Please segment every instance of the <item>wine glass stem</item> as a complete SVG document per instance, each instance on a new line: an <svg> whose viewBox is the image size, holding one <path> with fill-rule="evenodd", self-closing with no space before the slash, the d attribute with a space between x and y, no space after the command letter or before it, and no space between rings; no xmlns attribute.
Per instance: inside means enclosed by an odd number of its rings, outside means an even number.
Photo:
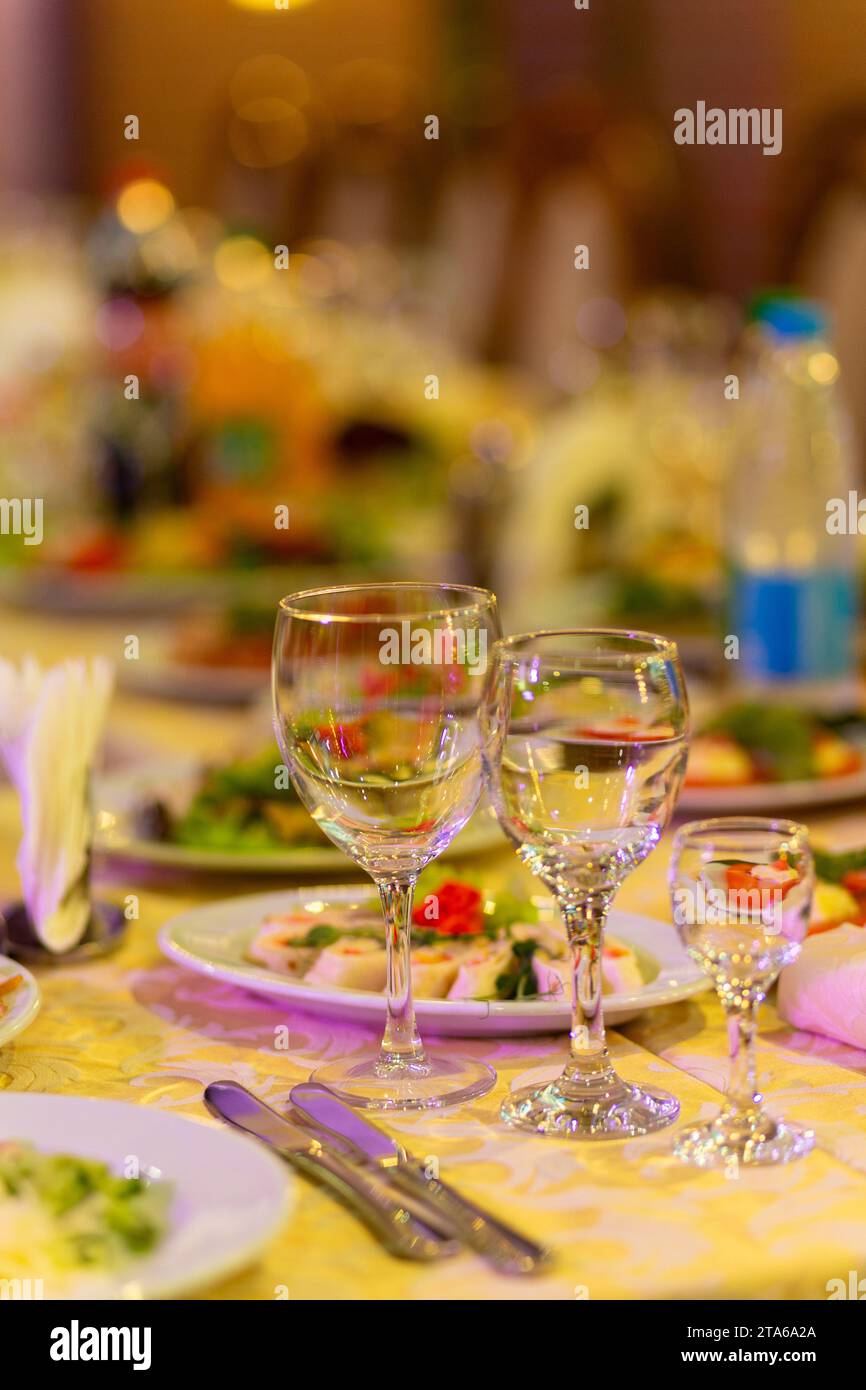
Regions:
<svg viewBox="0 0 866 1390"><path fill-rule="evenodd" d="M755 1044L757 1025L757 1012L760 1001L754 1000L741 1009L735 1009L728 1013L728 1021L731 1067L728 1092L728 1108L745 1114L761 1110L762 1097L757 1090Z"/></svg>
<svg viewBox="0 0 866 1390"><path fill-rule="evenodd" d="M561 905L573 957L573 1008L570 1038L570 1054L563 1079L581 1082L593 1082L612 1075L605 1035L602 1000L602 957L605 921L609 903L609 895L592 895L577 902L568 902Z"/></svg>
<svg viewBox="0 0 866 1390"><path fill-rule="evenodd" d="M381 1060L390 1063L424 1059L423 1047L416 1027L411 980L411 919L415 878L378 883L386 927L387 985L387 1019L381 1046Z"/></svg>

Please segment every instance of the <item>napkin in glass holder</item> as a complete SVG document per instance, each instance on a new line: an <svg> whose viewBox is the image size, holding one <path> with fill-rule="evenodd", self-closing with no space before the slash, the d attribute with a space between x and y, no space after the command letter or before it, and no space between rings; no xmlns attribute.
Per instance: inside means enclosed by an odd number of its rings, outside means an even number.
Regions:
<svg viewBox="0 0 866 1390"><path fill-rule="evenodd" d="M17 859L24 900L3 912L3 924L11 948L17 952L59 960L103 950L114 943L124 918L117 908L93 904L90 893L90 863L94 824L90 795L91 770L104 727L113 683L112 666L105 660L68 660L44 671L34 659L28 657L20 667L0 660L0 752L19 795L23 833Z"/></svg>

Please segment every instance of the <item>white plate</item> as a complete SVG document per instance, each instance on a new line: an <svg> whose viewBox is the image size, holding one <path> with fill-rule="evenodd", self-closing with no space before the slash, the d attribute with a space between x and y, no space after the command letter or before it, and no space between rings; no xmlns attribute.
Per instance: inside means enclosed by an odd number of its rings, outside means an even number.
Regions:
<svg viewBox="0 0 866 1390"><path fill-rule="evenodd" d="M32 974L22 966L4 955L0 955L0 981L12 975L21 975L22 983L11 994L0 996L0 1000L7 1005L6 1011L0 1014L0 1048L8 1043L32 1023L38 1014L41 1002L41 996L38 984Z"/></svg>
<svg viewBox="0 0 866 1390"><path fill-rule="evenodd" d="M250 704L269 689L270 671L264 670L185 664L167 658L143 664L125 662L120 683L122 689L134 694L157 698L211 705L229 706Z"/></svg>
<svg viewBox="0 0 866 1390"><path fill-rule="evenodd" d="M677 810L713 815L724 815L733 813L762 814L836 804L866 797L866 766L858 771L838 777L774 783L762 783L737 787L684 787L678 799Z"/></svg>
<svg viewBox="0 0 866 1390"><path fill-rule="evenodd" d="M96 850L106 855L156 865L199 871L289 875L294 874L360 872L356 864L331 844L281 849L232 852L202 849L145 839L138 834L133 821L135 807L148 797L159 796L177 810L190 799L200 778L201 766L196 763L174 759L95 778L94 801L97 811ZM491 811L485 810L477 813L441 857L457 857L481 853L503 846L503 836Z"/></svg>
<svg viewBox="0 0 866 1390"><path fill-rule="evenodd" d="M169 1230L154 1250L117 1273L60 1283L44 1278L44 1297L117 1299L180 1297L234 1274L251 1263L283 1225L290 1209L290 1180L285 1166L266 1149L226 1128L196 1122L168 1111L116 1101L5 1091L2 1104L4 1137L28 1141L47 1153L65 1152L105 1162L119 1174L131 1154L143 1168L158 1168L163 1179L172 1185Z"/></svg>
<svg viewBox="0 0 866 1390"><path fill-rule="evenodd" d="M313 900L345 907L369 907L373 901L368 888L330 886L238 897L196 908L169 921L160 932L159 945L167 957L192 970L268 996L289 999L307 1011L358 1022L379 1023L385 1016L385 996L374 992L312 986L246 961L244 952L266 914L295 911ZM623 1022L645 1009L685 999L708 988L709 982L686 954L673 927L665 922L614 910L610 914L610 932L635 949L647 977L643 989L631 994L611 994L604 997L604 1017L611 1023ZM555 1001L506 1001L419 999L414 1002L419 1024L428 1033L458 1036L494 1036L567 1031L571 1025L570 1007ZM541 911L552 918L553 905L543 904Z"/></svg>

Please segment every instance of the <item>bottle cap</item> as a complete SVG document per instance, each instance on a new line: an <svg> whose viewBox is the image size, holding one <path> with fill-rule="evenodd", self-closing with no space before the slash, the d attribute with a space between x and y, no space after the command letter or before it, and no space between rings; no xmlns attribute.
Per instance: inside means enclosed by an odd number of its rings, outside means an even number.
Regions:
<svg viewBox="0 0 866 1390"><path fill-rule="evenodd" d="M763 328L770 331L775 337L790 340L801 340L824 336L827 330L827 320L825 312L818 303L792 295L773 292L758 296L750 307L750 318Z"/></svg>

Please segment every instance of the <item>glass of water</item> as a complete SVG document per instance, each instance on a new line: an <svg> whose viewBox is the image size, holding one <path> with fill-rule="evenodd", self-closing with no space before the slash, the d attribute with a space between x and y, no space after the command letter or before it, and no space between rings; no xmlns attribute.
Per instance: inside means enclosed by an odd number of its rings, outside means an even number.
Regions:
<svg viewBox="0 0 866 1390"><path fill-rule="evenodd" d="M611 899L625 877L653 851L674 807L687 760L688 702L675 644L647 633L589 629L539 632L505 639L494 647L487 715L490 735L483 743L489 793L504 831L520 857L556 898L573 954L571 1048L563 1072L555 1081L514 1091L500 1110L507 1123L538 1133L585 1139L608 1139L648 1133L674 1121L679 1103L668 1092L627 1083L615 1073L606 1047L602 1003L602 960L604 928Z"/></svg>

